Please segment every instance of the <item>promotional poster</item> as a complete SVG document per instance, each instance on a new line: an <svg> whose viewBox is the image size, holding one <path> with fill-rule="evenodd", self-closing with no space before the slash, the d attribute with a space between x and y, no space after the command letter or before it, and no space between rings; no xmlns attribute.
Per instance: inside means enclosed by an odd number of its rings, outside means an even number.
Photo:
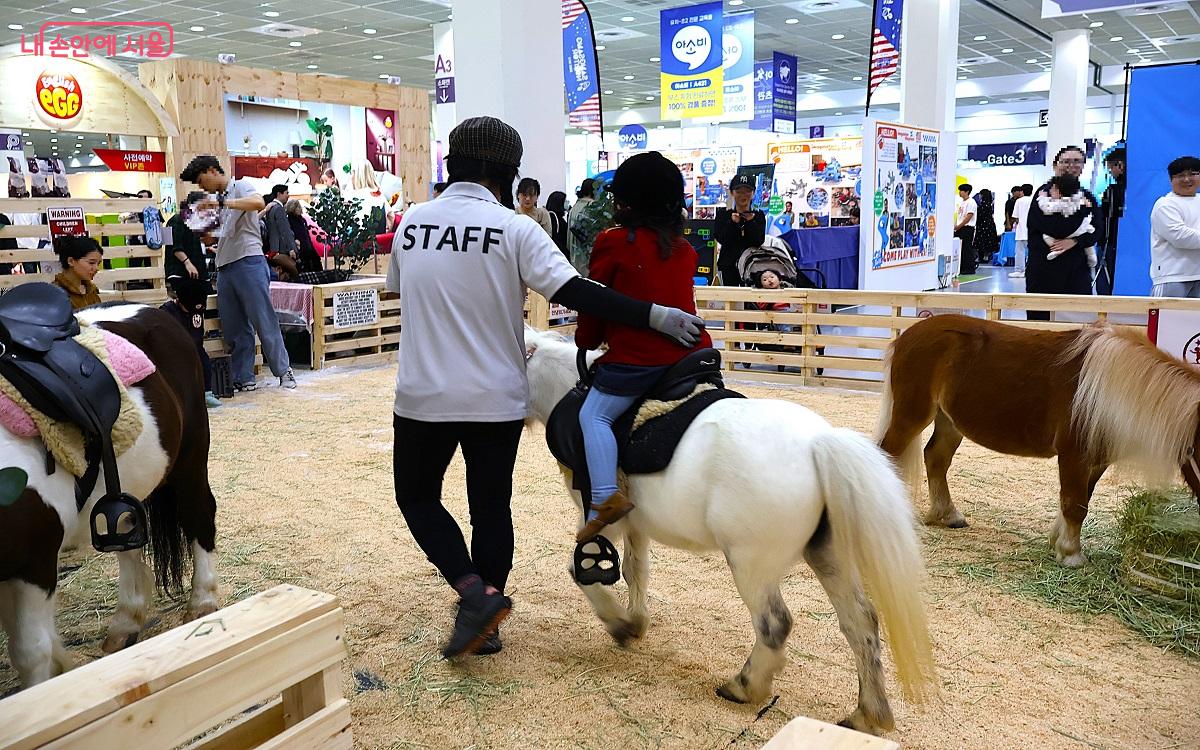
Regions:
<svg viewBox="0 0 1200 750"><path fill-rule="evenodd" d="M723 40L724 110L724 121L747 121L753 119L755 112L755 88L754 37L755 21L753 12L726 15Z"/></svg>
<svg viewBox="0 0 1200 750"><path fill-rule="evenodd" d="M723 2L712 2L699 5L660 11L661 76L660 81L661 115L663 119L718 118L724 115L724 88L722 40L724 27Z"/></svg>
<svg viewBox="0 0 1200 750"><path fill-rule="evenodd" d="M934 238L936 234L937 168L939 153L939 132L891 123L878 122L874 129L874 180L876 188L872 199L873 221L871 270L936 261Z"/></svg>

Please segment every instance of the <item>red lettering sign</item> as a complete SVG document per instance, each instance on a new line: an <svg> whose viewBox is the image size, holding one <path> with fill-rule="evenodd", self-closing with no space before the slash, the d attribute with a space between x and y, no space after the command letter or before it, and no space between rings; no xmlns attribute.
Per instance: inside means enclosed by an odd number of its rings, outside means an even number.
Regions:
<svg viewBox="0 0 1200 750"><path fill-rule="evenodd" d="M153 172L162 173L166 171L165 152L157 151L132 151L96 148L92 150L110 170L126 172Z"/></svg>

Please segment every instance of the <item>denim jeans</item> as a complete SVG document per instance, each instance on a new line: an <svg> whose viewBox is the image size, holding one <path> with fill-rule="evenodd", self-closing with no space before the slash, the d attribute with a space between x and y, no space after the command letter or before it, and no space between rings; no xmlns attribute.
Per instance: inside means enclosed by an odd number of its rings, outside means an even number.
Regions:
<svg viewBox="0 0 1200 750"><path fill-rule="evenodd" d="M1015 270L1021 272L1025 271L1028 254L1028 241L1017 240L1015 243Z"/></svg>
<svg viewBox="0 0 1200 750"><path fill-rule="evenodd" d="M617 491L618 449L616 438L613 431L613 424L639 397L635 395L622 396L606 393L593 386L589 391L580 412L580 421L591 488L591 500L593 506L601 503Z"/></svg>
<svg viewBox="0 0 1200 750"><path fill-rule="evenodd" d="M223 338L231 350L232 375L236 384L254 382L255 332L260 340L265 362L276 376L281 376L291 368L276 315L269 294L269 272L265 255L247 257L220 267L217 279L218 305Z"/></svg>

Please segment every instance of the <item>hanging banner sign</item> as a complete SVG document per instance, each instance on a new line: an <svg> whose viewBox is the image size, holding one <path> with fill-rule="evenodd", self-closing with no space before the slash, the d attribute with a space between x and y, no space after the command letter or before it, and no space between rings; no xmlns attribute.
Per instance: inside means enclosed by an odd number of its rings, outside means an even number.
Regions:
<svg viewBox="0 0 1200 750"><path fill-rule="evenodd" d="M753 118L750 123L750 128L756 130L771 130L772 126L773 102L773 70L774 66L772 62L755 62L754 67L754 107Z"/></svg>
<svg viewBox="0 0 1200 750"><path fill-rule="evenodd" d="M661 115L663 119L718 118L724 114L724 79L722 67L723 2L712 2L699 5L660 11L660 33L661 69L660 81Z"/></svg>
<svg viewBox="0 0 1200 750"><path fill-rule="evenodd" d="M587 130L597 134L601 133L599 75L590 14L581 0L562 0L562 13L564 81L570 126Z"/></svg>
<svg viewBox="0 0 1200 750"><path fill-rule="evenodd" d="M1042 18L1046 19L1063 16L1116 10L1146 6L1164 6L1172 4L1182 4L1186 0L1162 0L1135 2L1128 0L1042 0Z"/></svg>
<svg viewBox="0 0 1200 750"><path fill-rule="evenodd" d="M1016 166L1028 164L1040 166L1045 164L1046 142L992 144L967 146L967 160L976 161L995 166Z"/></svg>
<svg viewBox="0 0 1200 750"><path fill-rule="evenodd" d="M637 124L630 124L622 127L618 134L620 148L626 150L643 150L647 148L648 140L648 132L644 126Z"/></svg>
<svg viewBox="0 0 1200 750"><path fill-rule="evenodd" d="M446 28L435 40L434 96L436 104L451 104L455 102L455 88L454 75L452 29ZM449 27L449 24L443 25Z"/></svg>
<svg viewBox="0 0 1200 750"><path fill-rule="evenodd" d="M773 69L772 130L777 133L795 134L795 127L797 94L796 79L797 57L779 52L775 52Z"/></svg>
<svg viewBox="0 0 1200 750"><path fill-rule="evenodd" d="M83 236L87 234L85 222L84 211L82 207L47 207L47 220L50 234L52 239L63 236Z"/></svg>
<svg viewBox="0 0 1200 750"><path fill-rule="evenodd" d="M166 173L165 152L157 151L136 151L96 148L92 151L111 171L122 172L145 172Z"/></svg>
<svg viewBox="0 0 1200 750"><path fill-rule="evenodd" d="M753 119L755 96L754 73L754 12L726 15L723 36L724 116L724 121L745 121Z"/></svg>

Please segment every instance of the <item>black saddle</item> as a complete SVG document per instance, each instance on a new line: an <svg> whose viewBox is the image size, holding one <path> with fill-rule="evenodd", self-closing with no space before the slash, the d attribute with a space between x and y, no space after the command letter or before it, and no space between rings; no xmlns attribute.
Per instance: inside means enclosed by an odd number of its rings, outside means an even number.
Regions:
<svg viewBox="0 0 1200 750"><path fill-rule="evenodd" d="M147 541L147 522L141 503L121 491L111 434L121 407L120 390L110 371L93 353L73 340L81 331L65 291L49 283L30 283L17 286L0 298L0 376L8 380L32 406L54 420L78 425L84 436L87 470L76 482L76 505L82 510L103 468L107 493L96 504L90 519L93 546L100 551L123 551L142 547ZM47 453L47 472L54 471L53 458Z"/></svg>

